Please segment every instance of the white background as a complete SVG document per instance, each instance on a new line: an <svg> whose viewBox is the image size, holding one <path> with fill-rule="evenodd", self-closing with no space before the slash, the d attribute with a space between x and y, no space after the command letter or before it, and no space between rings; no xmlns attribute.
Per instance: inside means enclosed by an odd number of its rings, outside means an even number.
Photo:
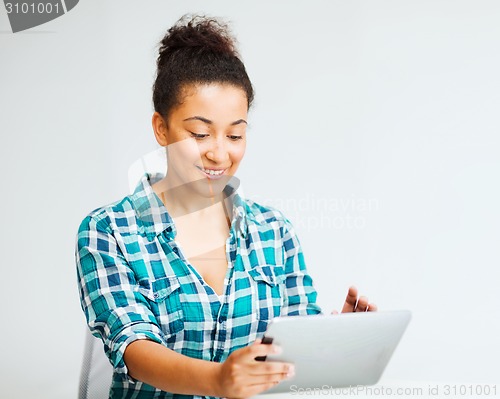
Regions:
<svg viewBox="0 0 500 399"><path fill-rule="evenodd" d="M155 70L156 44L171 25L185 12L204 12L228 19L239 41L243 59L256 90L256 103L250 114L249 145L239 174L246 196L281 208L296 226L310 273L315 280L319 302L326 311L341 307L349 284L354 284L382 309L411 309L413 320L385 373L385 378L421 382L499 383L500 333L499 287L500 233L500 111L500 2L494 1L264 1L242 2L218 1L112 1L82 0L69 14L28 31L12 34L4 7L0 7L0 52L1 272L0 396L7 398L76 398L86 325L79 304L73 251L77 226L89 211L128 194L127 169L136 159L157 148L151 128L151 88Z"/></svg>

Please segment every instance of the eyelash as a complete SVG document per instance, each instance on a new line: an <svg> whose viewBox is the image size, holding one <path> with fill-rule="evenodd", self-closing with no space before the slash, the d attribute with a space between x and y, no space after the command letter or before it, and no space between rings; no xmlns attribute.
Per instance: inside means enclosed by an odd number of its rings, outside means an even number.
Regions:
<svg viewBox="0 0 500 399"><path fill-rule="evenodd" d="M193 137L198 140L201 140L208 136L208 134L199 134L192 132L190 132L192 136ZM228 136L231 140L236 141L243 139L243 137L241 136L229 135L231 136Z"/></svg>

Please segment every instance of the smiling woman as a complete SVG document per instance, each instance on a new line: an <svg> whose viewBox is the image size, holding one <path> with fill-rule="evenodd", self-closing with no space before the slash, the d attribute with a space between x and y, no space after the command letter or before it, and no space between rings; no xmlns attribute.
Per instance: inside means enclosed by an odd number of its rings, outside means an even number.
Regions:
<svg viewBox="0 0 500 399"><path fill-rule="evenodd" d="M249 397L264 391L293 374L293 365L282 362L260 362L255 359L273 353L280 348L260 342L272 317L317 314L322 312L316 302L316 293L305 265L300 243L289 220L277 209L261 205L238 194L235 174L245 154L248 111L253 99L253 89L226 25L215 19L195 17L189 20L182 18L167 33L161 42L156 80L153 89L154 112L151 124L157 141L166 150L167 174L145 174L140 180L133 194L90 213L80 225L77 241L76 258L81 303L91 332L103 341L104 349L114 368L110 397L123 398L232 397ZM343 311L363 311L376 309L363 297L358 299L356 290L351 288Z"/></svg>

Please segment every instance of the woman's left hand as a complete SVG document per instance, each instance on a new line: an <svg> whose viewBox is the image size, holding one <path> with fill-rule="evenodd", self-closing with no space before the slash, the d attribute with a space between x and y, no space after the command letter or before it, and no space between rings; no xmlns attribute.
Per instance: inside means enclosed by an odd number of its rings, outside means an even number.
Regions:
<svg viewBox="0 0 500 399"><path fill-rule="evenodd" d="M348 289L348 293L341 313L356 312L377 311L377 306L373 303L369 303L367 296L360 296L358 299L358 291L356 287L352 286ZM338 314L338 311L334 310L330 314Z"/></svg>

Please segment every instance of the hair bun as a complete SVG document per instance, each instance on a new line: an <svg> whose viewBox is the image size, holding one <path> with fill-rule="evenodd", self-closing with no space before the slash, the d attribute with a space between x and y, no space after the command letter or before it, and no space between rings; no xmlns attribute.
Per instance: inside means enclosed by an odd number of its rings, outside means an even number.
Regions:
<svg viewBox="0 0 500 399"><path fill-rule="evenodd" d="M222 21L217 17L209 17L190 14L185 14L169 29L158 44L159 48L156 76L153 86L153 103L155 111L159 113L168 120L171 110L182 102L185 95L184 89L189 85L204 84L228 84L241 89L245 92L249 109L254 97L254 91L244 65L236 48L236 41L229 30L226 22Z"/></svg>
<svg viewBox="0 0 500 399"><path fill-rule="evenodd" d="M176 51L212 52L239 58L235 45L235 41L230 32L227 24L215 18L208 18L204 16L187 14L178 20L176 24L170 28L160 43L159 54L157 61L158 68L162 66L168 58L172 57Z"/></svg>

